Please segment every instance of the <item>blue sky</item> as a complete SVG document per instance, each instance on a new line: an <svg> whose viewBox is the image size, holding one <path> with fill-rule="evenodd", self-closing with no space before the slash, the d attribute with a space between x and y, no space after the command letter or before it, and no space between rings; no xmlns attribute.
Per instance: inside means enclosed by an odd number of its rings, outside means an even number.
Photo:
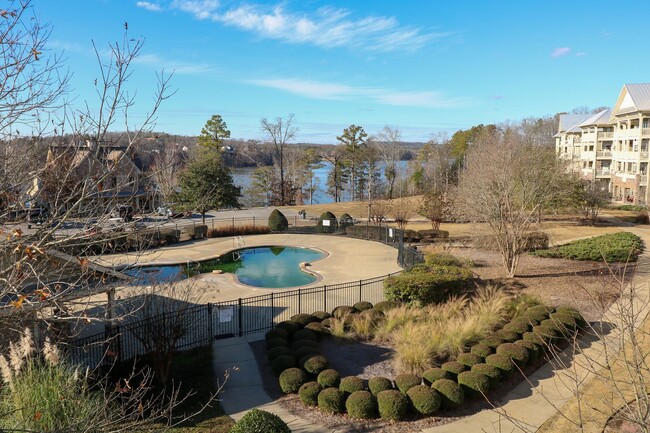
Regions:
<svg viewBox="0 0 650 433"><path fill-rule="evenodd" d="M129 37L147 39L129 86L138 93L131 119L141 118L150 106L156 70L174 71L172 85L178 92L160 108L156 130L173 134L197 135L211 114L221 114L231 130L233 138L264 139L259 120L294 114L299 131L296 141L332 143L348 124L362 125L370 135L387 125L399 128L405 141L425 141L441 131L452 132L479 124L554 114L580 106L613 106L623 84L650 81L647 30L650 2L643 1L623 6L600 0L551 1L428 1L290 0L272 2L216 0L75 0L57 1L33 0L34 9L43 21L51 23L50 49L63 52L71 72L76 104L95 102L93 80L99 74L90 40L102 48L121 38L127 21Z"/></svg>

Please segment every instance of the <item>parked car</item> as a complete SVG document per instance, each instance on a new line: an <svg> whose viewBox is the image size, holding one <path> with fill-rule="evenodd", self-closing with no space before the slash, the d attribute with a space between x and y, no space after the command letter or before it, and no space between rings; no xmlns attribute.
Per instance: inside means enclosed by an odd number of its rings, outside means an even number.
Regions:
<svg viewBox="0 0 650 433"><path fill-rule="evenodd" d="M190 217L192 213L189 211L185 211L183 212L179 211L175 211L168 207L164 206L161 206L157 208L156 212L157 214L162 216L166 216L169 218L177 218Z"/></svg>

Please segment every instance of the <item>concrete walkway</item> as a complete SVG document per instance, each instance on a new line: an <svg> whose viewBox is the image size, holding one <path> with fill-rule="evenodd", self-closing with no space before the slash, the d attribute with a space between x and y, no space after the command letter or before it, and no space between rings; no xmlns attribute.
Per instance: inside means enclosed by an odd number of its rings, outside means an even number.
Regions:
<svg viewBox="0 0 650 433"><path fill-rule="evenodd" d="M589 375L588 369L583 368L585 357L596 358L602 351L602 342L590 342L583 353L572 359L567 358L567 371L556 371L548 364L544 365L528 378L529 382L523 382L502 398L499 402L494 402L500 407L496 410L486 409L455 422L422 430L425 433L495 433L534 432L573 396L572 388L563 382L563 374L578 375L582 380ZM289 425L293 432L334 433L338 431L311 424L308 420L301 419L287 412L277 403L271 400L263 388L262 381L256 361L248 343L265 338L262 334L249 337L215 342L214 347L214 367L217 375L222 376L225 369L235 366L240 370L232 373L224 389L222 396L222 405L226 413L237 421L247 411L255 407L277 414ZM643 297L647 297L650 278L650 251L646 250L639 258L634 283ZM626 229L640 236L644 241L646 246L650 249L650 229L642 228ZM606 320L616 323L615 308L612 308Z"/></svg>

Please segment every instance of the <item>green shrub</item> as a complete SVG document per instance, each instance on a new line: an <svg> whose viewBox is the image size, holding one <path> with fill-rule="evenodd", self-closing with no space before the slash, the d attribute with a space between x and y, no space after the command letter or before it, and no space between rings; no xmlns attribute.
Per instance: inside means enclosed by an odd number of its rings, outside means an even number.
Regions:
<svg viewBox="0 0 650 433"><path fill-rule="evenodd" d="M319 373L317 377L317 381L323 388L332 387L338 388L341 379L339 374L336 370L332 369L326 369Z"/></svg>
<svg viewBox="0 0 650 433"><path fill-rule="evenodd" d="M473 354L478 356L482 358L486 358L490 354L494 353L494 349L486 344L482 343L478 343L471 347L470 352Z"/></svg>
<svg viewBox="0 0 650 433"><path fill-rule="evenodd" d="M318 221L315 231L317 233L335 233L338 228L338 221L335 215L328 211L323 213L322 213ZM328 223L324 223L324 221L328 221Z"/></svg>
<svg viewBox="0 0 650 433"><path fill-rule="evenodd" d="M542 336L538 333L534 332L530 331L532 332L527 332L522 335L522 340L527 341L528 341L541 347L543 347L548 343L548 339ZM532 328L535 329L535 327Z"/></svg>
<svg viewBox="0 0 650 433"><path fill-rule="evenodd" d="M289 335L289 334L285 329L275 328L265 333L265 338L267 341L275 338L288 339Z"/></svg>
<svg viewBox="0 0 650 433"><path fill-rule="evenodd" d="M460 373L464 371L468 370L468 367L456 361L448 361L450 362L443 363L441 366L442 369L450 373L454 378Z"/></svg>
<svg viewBox="0 0 650 433"><path fill-rule="evenodd" d="M471 259L459 258L452 255L448 253L439 253L435 254L427 254L425 257L425 265L430 268L430 267L441 266L453 266L470 268L475 266Z"/></svg>
<svg viewBox="0 0 650 433"><path fill-rule="evenodd" d="M290 355L280 355L273 359L270 363L272 369L276 375L280 375L284 370L295 367L297 365L295 357Z"/></svg>
<svg viewBox="0 0 650 433"><path fill-rule="evenodd" d="M506 381L512 374L514 370L514 365L510 357L502 354L493 354L486 357L485 363L494 367L498 369L501 376Z"/></svg>
<svg viewBox="0 0 650 433"><path fill-rule="evenodd" d="M523 313L523 317L524 317L530 320L538 323L548 318L553 311L552 307L548 307L543 305L537 305L539 306L532 307ZM535 326L532 322L533 326Z"/></svg>
<svg viewBox="0 0 650 433"><path fill-rule="evenodd" d="M347 399L345 404L348 415L352 418L357 419L373 419L377 417L378 407L376 399L370 392L362 390L351 393Z"/></svg>
<svg viewBox="0 0 650 433"><path fill-rule="evenodd" d="M276 328L281 329L285 329L283 330L287 331L290 336L294 334L297 331L303 328L303 325L297 322L289 321L282 321L276 325Z"/></svg>
<svg viewBox="0 0 650 433"><path fill-rule="evenodd" d="M427 370L423 373L423 377L425 381L425 383L432 384L438 380L443 379L453 379L454 375L438 367L434 367Z"/></svg>
<svg viewBox="0 0 650 433"><path fill-rule="evenodd" d="M290 368L285 370L281 373L279 377L279 381L280 387L283 392L288 394L297 392L302 385L307 381L307 375L302 369L298 368Z"/></svg>
<svg viewBox="0 0 650 433"><path fill-rule="evenodd" d="M282 232L288 230L288 221L284 214L275 208L271 213L268 219L268 226L272 232Z"/></svg>
<svg viewBox="0 0 650 433"><path fill-rule="evenodd" d="M291 433L290 429L284 421L276 415L259 409L253 409L245 414L241 419L236 422L230 431L230 433Z"/></svg>
<svg viewBox="0 0 650 433"><path fill-rule="evenodd" d="M499 369L491 365L482 363L472 366L471 372L475 372L488 377L490 384L490 388L496 388L500 383L501 377L501 373Z"/></svg>
<svg viewBox="0 0 650 433"><path fill-rule="evenodd" d="M349 394L350 394L356 391L361 391L365 389L365 384L364 380L358 377L354 376L348 376L340 379L339 389Z"/></svg>
<svg viewBox="0 0 650 433"><path fill-rule="evenodd" d="M577 325L576 321L572 315L559 312L551 314L549 320L557 323L562 328L572 332L577 330Z"/></svg>
<svg viewBox="0 0 650 433"><path fill-rule="evenodd" d="M403 241L409 243L419 242L422 239L422 235L417 232L417 231L409 229L405 229L407 230L404 230Z"/></svg>
<svg viewBox="0 0 650 433"><path fill-rule="evenodd" d="M472 272L465 268L453 266L440 266L424 271L416 266L398 275L388 277L384 281L384 288L387 299L420 306L444 302L452 295L461 293L469 284L473 276Z"/></svg>
<svg viewBox="0 0 650 433"><path fill-rule="evenodd" d="M329 318L324 319L321 321L321 325L322 325L326 328L330 327L331 325L331 321L335 318L331 317Z"/></svg>
<svg viewBox="0 0 650 433"><path fill-rule="evenodd" d="M578 260L605 261L609 263L616 262L633 262L637 260L639 254L643 249L643 244L641 239L637 236L628 232L619 232L575 241L549 249L538 250L534 254L540 257L562 258Z"/></svg>
<svg viewBox="0 0 650 433"><path fill-rule="evenodd" d="M307 346L303 346L298 349L294 350L294 355L298 361L299 360L303 358L303 357L315 355L319 355L320 351L316 348Z"/></svg>
<svg viewBox="0 0 650 433"><path fill-rule="evenodd" d="M564 335L559 331L559 327L553 322L542 321L538 326L533 327L532 332L536 334L540 339L546 343L553 343L560 339Z"/></svg>
<svg viewBox="0 0 650 433"><path fill-rule="evenodd" d="M519 317L514 319L510 322L504 325L502 329L509 332L513 332L521 336L526 332L530 331L532 327L530 321L524 317Z"/></svg>
<svg viewBox="0 0 650 433"><path fill-rule="evenodd" d="M407 395L411 403L411 405L417 414L424 416L429 416L437 412L440 408L442 401L440 394L434 389L424 385L418 385L411 388L407 391Z"/></svg>
<svg viewBox="0 0 650 433"><path fill-rule="evenodd" d="M306 372L314 375L318 375L321 372L327 368L328 362L327 358L322 355L309 355L300 359L299 364Z"/></svg>
<svg viewBox="0 0 650 433"><path fill-rule="evenodd" d="M414 374L400 374L395 377L395 382L397 389L401 392L405 394L409 389L422 383L422 379Z"/></svg>
<svg viewBox="0 0 650 433"><path fill-rule="evenodd" d="M378 393L377 398L379 413L380 417L384 420L399 421L405 419L408 413L410 405L409 399L399 391L395 390L386 390Z"/></svg>
<svg viewBox="0 0 650 433"><path fill-rule="evenodd" d="M339 227L344 231L347 227L354 226L354 219L347 213L343 213L339 219Z"/></svg>
<svg viewBox="0 0 650 433"><path fill-rule="evenodd" d="M322 321L323 320L331 317L331 314L325 311L317 311L313 313L312 312L312 316L317 318Z"/></svg>
<svg viewBox="0 0 650 433"><path fill-rule="evenodd" d="M498 346L504 342L500 337L495 334L493 334L486 337L482 340L481 339L481 343L495 350Z"/></svg>
<svg viewBox="0 0 650 433"><path fill-rule="evenodd" d="M292 342L291 345L292 350L296 350L307 347L312 348L316 350L318 350L320 346L319 342L312 340L303 339L301 340L297 340Z"/></svg>
<svg viewBox="0 0 650 433"><path fill-rule="evenodd" d="M292 350L285 346L277 346L279 347L274 347L268 350L267 351L267 357L271 360L283 355L290 355L292 354Z"/></svg>
<svg viewBox="0 0 650 433"><path fill-rule="evenodd" d="M288 340L283 338L273 338L271 339L266 341L266 348L269 350L273 348L280 347L288 347Z"/></svg>
<svg viewBox="0 0 650 433"><path fill-rule="evenodd" d="M320 322L313 322L308 324L307 324L304 329L307 329L313 332L318 336L320 336L327 335L329 332L325 326Z"/></svg>
<svg viewBox="0 0 650 433"><path fill-rule="evenodd" d="M486 395L489 390L489 377L474 371L466 371L458 374L458 383L462 388L464 392L468 397L477 398Z"/></svg>
<svg viewBox="0 0 650 433"><path fill-rule="evenodd" d="M341 413L345 413L345 404L346 396L344 392L336 388L333 388L324 388L318 395L318 405L321 410L325 412L330 414Z"/></svg>
<svg viewBox="0 0 650 433"><path fill-rule="evenodd" d="M496 330L494 334L504 342L512 343L520 338L519 334L513 331L503 330L505 329Z"/></svg>
<svg viewBox="0 0 650 433"><path fill-rule="evenodd" d="M344 317L343 320L344 325L346 330L349 330L352 326L355 321L359 319L360 315L357 313L352 313L354 314L349 314Z"/></svg>
<svg viewBox="0 0 650 433"><path fill-rule="evenodd" d="M375 325L382 321L385 317L384 313L381 312L375 309L371 309L360 312L360 316L363 318L369 318L369 319L373 325Z"/></svg>
<svg viewBox="0 0 650 433"><path fill-rule="evenodd" d="M383 301L376 303L373 308L375 310L384 313L394 308L395 308L399 307L399 303L394 301Z"/></svg>
<svg viewBox="0 0 650 433"><path fill-rule="evenodd" d="M361 301L356 303L352 306L358 311L361 312L372 309L373 308L373 304L369 302L365 301Z"/></svg>
<svg viewBox="0 0 650 433"><path fill-rule="evenodd" d="M301 313L302 314L297 314L291 317L290 320L297 323L301 324L303 327L310 323L315 322L320 322L321 319L309 314Z"/></svg>
<svg viewBox="0 0 650 433"><path fill-rule="evenodd" d="M314 332L307 329L302 329L295 332L292 337L294 341L303 340L310 340L314 341L317 340L317 336Z"/></svg>
<svg viewBox="0 0 650 433"><path fill-rule="evenodd" d="M386 390L392 390L393 388L392 382L388 378L382 377L374 377L368 380L368 387L372 395L376 396L380 392Z"/></svg>
<svg viewBox="0 0 650 433"><path fill-rule="evenodd" d="M439 392L442 398L442 406L447 409L452 409L461 406L464 402L464 394L462 388L455 381L448 379L440 379L432 384L432 388Z"/></svg>
<svg viewBox="0 0 650 433"><path fill-rule="evenodd" d="M418 234L420 235L422 239L433 239L440 238L444 239L448 238L450 232L443 230L424 229L426 230L418 230Z"/></svg>
<svg viewBox="0 0 650 433"><path fill-rule="evenodd" d="M523 340L519 340L514 343L527 349L528 353L528 362L532 364L538 360L540 351L540 346L531 341Z"/></svg>
<svg viewBox="0 0 650 433"><path fill-rule="evenodd" d="M355 308L351 306L344 305L342 306L337 307L332 311L332 315L334 318L341 319L348 315L353 314L358 312Z"/></svg>
<svg viewBox="0 0 650 433"><path fill-rule="evenodd" d="M318 406L318 395L323 388L321 386L318 382L312 381L304 384L299 388L298 393L301 400L305 405L310 406Z"/></svg>
<svg viewBox="0 0 650 433"><path fill-rule="evenodd" d="M484 360L484 357L482 357L472 353L463 353L458 356L456 360L457 362L466 366L470 368L474 365L480 363Z"/></svg>
<svg viewBox="0 0 650 433"><path fill-rule="evenodd" d="M581 328L585 328L587 323L580 312L576 309L571 307L559 307L554 311L559 314L563 314L571 316L575 321L577 327Z"/></svg>

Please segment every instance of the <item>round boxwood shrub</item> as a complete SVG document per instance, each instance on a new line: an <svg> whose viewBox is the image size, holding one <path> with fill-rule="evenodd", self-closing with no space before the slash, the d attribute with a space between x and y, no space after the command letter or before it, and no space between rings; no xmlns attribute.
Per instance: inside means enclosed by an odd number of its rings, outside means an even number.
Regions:
<svg viewBox="0 0 650 433"><path fill-rule="evenodd" d="M259 409L253 409L245 414L241 419L236 422L230 431L230 433L291 433L290 429L284 421L276 415Z"/></svg>
<svg viewBox="0 0 650 433"><path fill-rule="evenodd" d="M523 368L528 361L529 356L528 351L525 347L512 343L504 343L498 347L496 353L501 354L507 356L513 360L518 367Z"/></svg>
<svg viewBox="0 0 650 433"><path fill-rule="evenodd" d="M464 396L462 388L455 381L448 379L440 379L432 384L432 388L439 392L442 398L442 407L448 409L453 409L463 404L464 400Z"/></svg>
<svg viewBox="0 0 650 433"><path fill-rule="evenodd" d="M532 364L538 360L540 350L540 346L530 341L524 340L519 340L514 343L527 349L528 353L528 362Z"/></svg>
<svg viewBox="0 0 650 433"><path fill-rule="evenodd" d="M577 328L577 324L575 319L571 315L563 313L556 313L551 314L549 320L558 323L571 332L574 332Z"/></svg>
<svg viewBox="0 0 650 433"><path fill-rule="evenodd" d="M488 377L490 384L490 388L496 388L500 383L501 378L501 374L499 369L491 365L482 363L472 366L471 371L475 372Z"/></svg>
<svg viewBox="0 0 650 433"><path fill-rule="evenodd" d="M517 317L510 322L504 325L502 329L508 331L515 332L520 335L531 330L532 326L529 320L523 317Z"/></svg>
<svg viewBox="0 0 650 433"><path fill-rule="evenodd" d="M299 388L298 393L301 400L305 405L310 406L314 406L318 405L318 395L323 388L321 386L318 382L313 381L305 383Z"/></svg>
<svg viewBox="0 0 650 433"><path fill-rule="evenodd" d="M378 393L377 398L379 413L380 417L384 420L388 420L397 421L405 419L409 411L410 403L408 398L398 390L386 390Z"/></svg>
<svg viewBox="0 0 650 433"><path fill-rule="evenodd" d="M291 349L296 350L307 347L312 348L317 351L320 346L318 342L313 340L298 340L291 343Z"/></svg>
<svg viewBox="0 0 650 433"><path fill-rule="evenodd" d="M317 377L317 381L323 388L332 387L338 388L341 379L339 374L336 370L332 369L326 369L319 373Z"/></svg>
<svg viewBox="0 0 650 433"><path fill-rule="evenodd" d="M288 347L288 340L284 338L273 338L271 339L266 341L266 346L267 350L269 350L276 347Z"/></svg>
<svg viewBox="0 0 650 433"><path fill-rule="evenodd" d="M385 317L384 313L375 309L368 309L370 310L365 310L360 313L361 318L369 318L373 324L376 324L382 321Z"/></svg>
<svg viewBox="0 0 650 433"><path fill-rule="evenodd" d="M475 371L466 371L458 374L458 383L462 388L464 392L468 397L477 398L486 395L489 390L490 385L488 376L486 376Z"/></svg>
<svg viewBox="0 0 650 433"><path fill-rule="evenodd" d="M424 385L417 385L408 390L407 395L415 412L423 416L430 416L439 410L442 402L442 400L439 393L434 389Z"/></svg>
<svg viewBox="0 0 650 433"><path fill-rule="evenodd" d="M318 405L321 410L327 413L333 414L336 413L343 413L345 410L345 404L346 396L344 392L336 388L330 388L324 388L318 395Z"/></svg>
<svg viewBox="0 0 650 433"><path fill-rule="evenodd" d="M567 314L571 316L575 320L576 324L579 328L583 328L586 326L586 322L581 313L577 309L570 307L558 307L555 312L558 314Z"/></svg>
<svg viewBox="0 0 650 433"><path fill-rule="evenodd" d="M514 370L514 365L510 357L502 354L493 354L486 357L485 363L494 367L498 369L503 379L506 380L511 376Z"/></svg>
<svg viewBox="0 0 650 433"><path fill-rule="evenodd" d="M346 305L336 307L332 312L332 315L334 318L341 319L350 314L358 313L357 312L357 311L354 307Z"/></svg>
<svg viewBox="0 0 650 433"><path fill-rule="evenodd" d="M562 337L561 333L556 325L550 322L542 321L539 326L534 326L532 332L538 336L542 342L547 343L552 343L556 341Z"/></svg>
<svg viewBox="0 0 650 433"><path fill-rule="evenodd" d="M282 232L288 230L288 221L285 215L277 209L274 209L269 216L268 221L268 225L269 229L273 232Z"/></svg>
<svg viewBox="0 0 650 433"><path fill-rule="evenodd" d="M457 357L456 361L470 368L474 365L480 363L484 360L484 357L471 353L462 353Z"/></svg>
<svg viewBox="0 0 650 433"><path fill-rule="evenodd" d="M360 315L356 313L352 313L354 314L349 314L344 317L343 320L344 325L346 329L348 329L352 326L355 321L359 319Z"/></svg>
<svg viewBox="0 0 650 433"><path fill-rule="evenodd" d="M565 325L561 322L557 320L551 319L547 319L542 321L538 327L543 329L554 330L557 334L559 338L566 338L571 334L571 330ZM572 317L570 321L573 321Z"/></svg>
<svg viewBox="0 0 650 433"><path fill-rule="evenodd" d="M482 344L486 345L491 348L494 349L504 342L502 339L495 334L491 334L483 339L481 342Z"/></svg>
<svg viewBox="0 0 650 433"><path fill-rule="evenodd" d="M426 383L431 384L441 379L453 379L454 376L449 372L438 367L434 367L427 370L423 373L423 377Z"/></svg>
<svg viewBox="0 0 650 433"><path fill-rule="evenodd" d="M387 378L383 377L374 377L368 380L368 387L372 395L376 396L380 392L386 390L392 390L393 388L392 381Z"/></svg>
<svg viewBox="0 0 650 433"><path fill-rule="evenodd" d="M314 375L318 375L321 372L326 369L328 364L328 360L325 356L321 355L309 355L300 359L299 364L306 372Z"/></svg>
<svg viewBox="0 0 650 433"><path fill-rule="evenodd" d="M287 355L280 355L273 359L270 363L271 367L275 374L279 375L285 370L291 368L296 367L297 363L295 356Z"/></svg>
<svg viewBox="0 0 650 433"><path fill-rule="evenodd" d="M365 389L365 384L364 380L358 377L354 376L348 376L340 379L339 389L349 394L350 394L356 391L361 391Z"/></svg>
<svg viewBox="0 0 650 433"><path fill-rule="evenodd" d="M289 333L284 329L278 328L274 328L266 333L265 336L265 340L268 341L275 338L287 339L289 337Z"/></svg>
<svg viewBox="0 0 650 433"><path fill-rule="evenodd" d="M376 303L373 308L373 309L381 312L384 313L399 306L399 303L394 301L382 301L377 303Z"/></svg>
<svg viewBox="0 0 650 433"><path fill-rule="evenodd" d="M291 321L296 322L302 325L303 326L305 326L310 323L315 322L320 322L321 319L319 319L313 315L302 313L294 315L290 319Z"/></svg>
<svg viewBox="0 0 650 433"><path fill-rule="evenodd" d="M351 393L347 399L345 404L348 415L352 418L357 419L373 419L377 417L378 407L376 399L370 392L362 390Z"/></svg>
<svg viewBox="0 0 650 433"><path fill-rule="evenodd" d="M280 356L285 355L290 355L292 354L292 350L287 347L283 346L278 346L280 347L275 347L268 350L267 351L267 355L270 361Z"/></svg>
<svg viewBox="0 0 650 433"><path fill-rule="evenodd" d="M302 385L307 381L307 374L302 369L298 368L290 368L285 370L281 373L279 377L279 381L280 387L283 392L288 394L297 392Z"/></svg>
<svg viewBox="0 0 650 433"><path fill-rule="evenodd" d="M356 303L352 306L358 311L361 312L367 310L369 310L373 308L373 304L369 302L365 301L361 301Z"/></svg>
<svg viewBox="0 0 650 433"><path fill-rule="evenodd" d="M315 228L315 233L333 233L337 231L338 227L338 221L336 217L333 213L327 211L322 213ZM329 221L329 225L327 225L324 221Z"/></svg>
<svg viewBox="0 0 650 433"><path fill-rule="evenodd" d="M556 310L555 309L555 308L551 306L541 305L536 305L531 307L526 310L525 314L530 314L539 313L546 314L547 317Z"/></svg>
<svg viewBox="0 0 650 433"><path fill-rule="evenodd" d="M300 329L293 334L292 338L294 341L301 340L313 340L313 341L317 340L317 336L314 332L307 329Z"/></svg>
<svg viewBox="0 0 650 433"><path fill-rule="evenodd" d="M521 337L520 336L517 332L505 330L506 329L501 329L497 331L494 334L504 342L511 343L519 339Z"/></svg>
<svg viewBox="0 0 650 433"><path fill-rule="evenodd" d="M295 356L297 360L299 360L306 356L317 355L321 354L319 350L313 347L305 346L299 348L294 350L294 356Z"/></svg>
<svg viewBox="0 0 650 433"><path fill-rule="evenodd" d="M323 320L331 317L331 314L325 311L316 311L312 313L312 316L317 318L322 321Z"/></svg>
<svg viewBox="0 0 650 433"><path fill-rule="evenodd" d="M303 327L300 323L292 321L282 321L276 325L276 328L286 330L290 336L292 335Z"/></svg>
<svg viewBox="0 0 650 433"><path fill-rule="evenodd" d="M537 333L530 331L532 332L527 332L522 335L522 340L527 341L528 341L541 347L545 346L547 343L547 339L544 338Z"/></svg>
<svg viewBox="0 0 650 433"><path fill-rule="evenodd" d="M333 318L331 317L324 319L321 321L321 325L323 325L325 327L329 327Z"/></svg>
<svg viewBox="0 0 650 433"><path fill-rule="evenodd" d="M395 383L398 390L403 393L406 394L409 389L422 383L422 379L414 374L400 374L395 377Z"/></svg>
<svg viewBox="0 0 650 433"><path fill-rule="evenodd" d="M538 323L548 318L550 314L549 309L544 306L536 306L530 308L523 313L523 317L524 317L530 320Z"/></svg>
<svg viewBox="0 0 650 433"><path fill-rule="evenodd" d="M313 322L308 324L303 328L311 331L317 334L318 336L327 335L329 332L325 326L320 322Z"/></svg>
<svg viewBox="0 0 650 433"><path fill-rule="evenodd" d="M450 361L441 365L441 368L446 371L452 374L453 378L454 378L460 373L464 371L468 370L468 367L456 361Z"/></svg>
<svg viewBox="0 0 650 433"><path fill-rule="evenodd" d="M482 358L485 358L491 354L494 353L494 349L486 344L482 343L478 343L471 347L470 352L473 354L478 356Z"/></svg>

